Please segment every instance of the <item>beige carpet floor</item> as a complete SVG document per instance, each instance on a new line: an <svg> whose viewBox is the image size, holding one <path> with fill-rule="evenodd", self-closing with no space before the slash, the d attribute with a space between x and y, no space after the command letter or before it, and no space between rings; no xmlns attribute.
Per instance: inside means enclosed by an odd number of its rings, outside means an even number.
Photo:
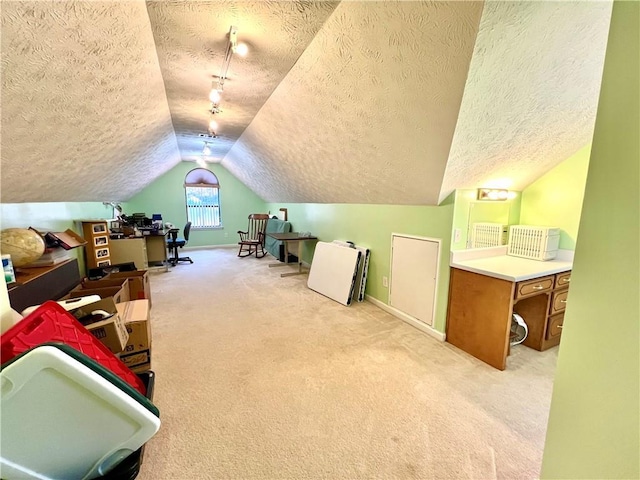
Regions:
<svg viewBox="0 0 640 480"><path fill-rule="evenodd" d="M515 347L508 361L508 370L500 372L448 344L435 340L367 302L345 307L307 288L305 275L280 278L280 273L294 267L268 268L274 257L237 259L235 248L185 250L194 261L151 276L152 297L153 365L156 377L154 402L161 411L162 427L147 444L139 480L210 479L534 479L539 475L557 353L557 348L541 353L522 346Z"/></svg>

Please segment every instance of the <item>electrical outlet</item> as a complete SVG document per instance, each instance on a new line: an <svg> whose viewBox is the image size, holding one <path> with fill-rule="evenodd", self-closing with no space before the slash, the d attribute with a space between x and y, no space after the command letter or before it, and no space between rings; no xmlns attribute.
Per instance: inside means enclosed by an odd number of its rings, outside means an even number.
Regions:
<svg viewBox="0 0 640 480"><path fill-rule="evenodd" d="M383 275L382 280L383 287L388 287L388 277Z"/></svg>
<svg viewBox="0 0 640 480"><path fill-rule="evenodd" d="M461 229L455 229L454 232L454 243L458 243L460 241L461 237Z"/></svg>

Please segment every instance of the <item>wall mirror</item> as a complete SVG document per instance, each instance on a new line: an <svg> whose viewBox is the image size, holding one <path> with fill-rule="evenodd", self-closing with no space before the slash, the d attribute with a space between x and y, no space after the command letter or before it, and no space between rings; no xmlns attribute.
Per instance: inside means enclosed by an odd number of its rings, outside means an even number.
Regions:
<svg viewBox="0 0 640 480"><path fill-rule="evenodd" d="M465 248L472 248L472 232L473 224L485 222L509 225L510 221L510 214L511 206L510 202L497 202L477 201L469 203L469 209L467 227L467 240Z"/></svg>

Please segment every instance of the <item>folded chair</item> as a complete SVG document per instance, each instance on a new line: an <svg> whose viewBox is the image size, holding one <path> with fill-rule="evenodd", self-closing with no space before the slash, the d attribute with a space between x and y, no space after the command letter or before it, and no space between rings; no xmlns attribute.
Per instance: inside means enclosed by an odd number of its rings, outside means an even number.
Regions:
<svg viewBox="0 0 640 480"><path fill-rule="evenodd" d="M240 246L238 254L239 257L245 257L255 253L257 258L263 258L266 254L264 249L265 239L265 233L267 222L269 218L269 214L251 214L248 218L249 221L247 231L238 231L241 240L238 243Z"/></svg>

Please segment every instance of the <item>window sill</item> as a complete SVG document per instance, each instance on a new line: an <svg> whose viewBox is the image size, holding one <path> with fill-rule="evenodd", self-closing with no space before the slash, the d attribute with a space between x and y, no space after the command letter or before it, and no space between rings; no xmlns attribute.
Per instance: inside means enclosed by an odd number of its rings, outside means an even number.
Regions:
<svg viewBox="0 0 640 480"><path fill-rule="evenodd" d="M222 225L214 227L197 227L192 225L191 229L194 230L202 231L203 230L223 230L224 228Z"/></svg>

